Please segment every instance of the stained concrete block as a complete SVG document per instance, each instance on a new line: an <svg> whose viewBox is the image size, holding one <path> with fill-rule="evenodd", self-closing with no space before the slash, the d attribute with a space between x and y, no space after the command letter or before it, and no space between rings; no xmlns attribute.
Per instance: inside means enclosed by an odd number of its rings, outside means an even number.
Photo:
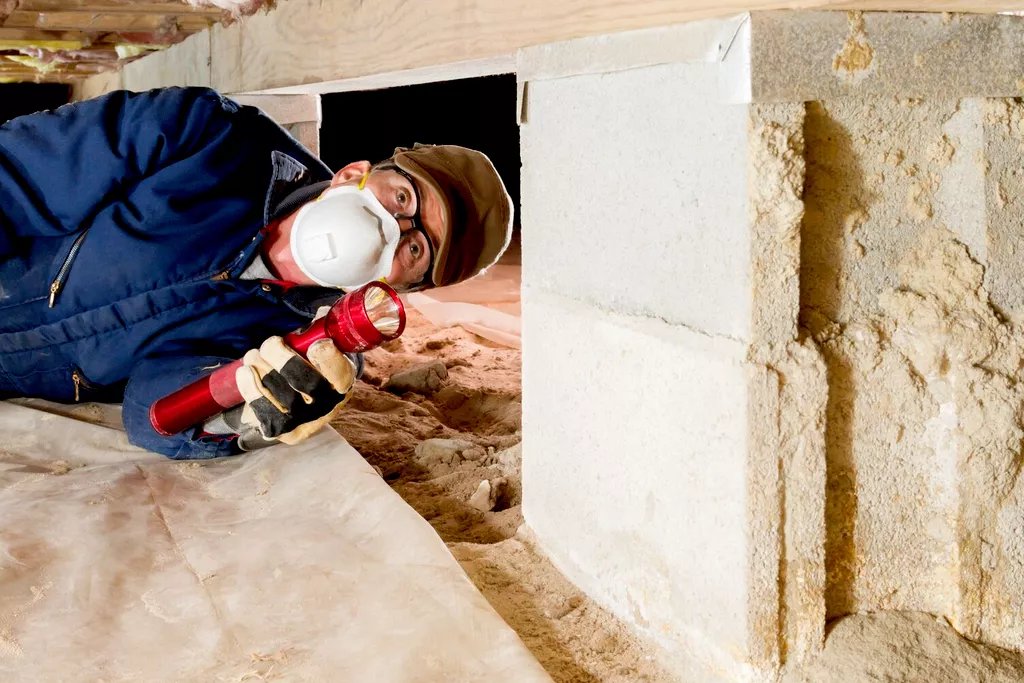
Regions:
<svg viewBox="0 0 1024 683"><path fill-rule="evenodd" d="M1020 74L1024 73L1024 24L1019 17L977 14L889 12L776 12L752 12L750 23L751 98L758 102L810 101L854 97L954 98L1019 96Z"/></svg>
<svg viewBox="0 0 1024 683"><path fill-rule="evenodd" d="M801 261L801 313L804 323L815 329L815 315L844 325L863 313L877 312L879 294L899 285L899 266L925 233L946 226L981 259L986 245L983 199L985 194L982 159L981 110L975 100L856 99L852 98L808 103L805 130L807 175Z"/></svg>
<svg viewBox="0 0 1024 683"><path fill-rule="evenodd" d="M1000 99L844 99L809 103L806 127L807 167L801 267L801 319L821 345L828 368L826 593L827 617L883 609L923 611L947 617L961 633L1008 647L1020 647L1023 622L1015 615L1023 597L1017 536L1006 533L1010 518L1024 524L1003 480L1020 465L1020 419L1009 417L1020 405L1012 388L1019 379L1017 356L1024 264L1019 258L1021 210L1011 204L1019 173L1019 102Z"/></svg>

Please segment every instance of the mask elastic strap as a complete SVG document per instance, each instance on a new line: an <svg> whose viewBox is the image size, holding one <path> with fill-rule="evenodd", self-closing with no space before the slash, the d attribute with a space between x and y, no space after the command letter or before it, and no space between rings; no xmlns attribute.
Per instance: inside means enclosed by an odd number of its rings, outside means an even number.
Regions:
<svg viewBox="0 0 1024 683"><path fill-rule="evenodd" d="M367 171L362 177L358 186L358 188L360 191L365 189L365 186L369 176L369 171ZM378 279L377 281L388 284L387 278L386 276Z"/></svg>

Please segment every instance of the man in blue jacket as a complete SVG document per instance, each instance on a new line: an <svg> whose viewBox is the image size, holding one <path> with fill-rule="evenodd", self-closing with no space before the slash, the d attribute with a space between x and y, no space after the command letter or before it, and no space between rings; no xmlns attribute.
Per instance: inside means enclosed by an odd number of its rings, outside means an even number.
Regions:
<svg viewBox="0 0 1024 683"><path fill-rule="evenodd" d="M178 459L207 458L233 454L279 440L292 444L310 434L338 410L356 374L359 358L347 359L330 344L307 363L287 351L279 336L309 323L319 309L333 302L344 290L380 278L405 291L452 284L473 277L501 258L511 235L512 204L493 166L483 154L455 146L402 147L385 163L354 162L334 174L258 109L241 106L207 88L170 88L135 94L122 92L13 120L0 128L0 398L31 396L63 402L86 401L123 402L123 420L131 443ZM150 404L222 364L244 356L249 370L243 421L230 432L199 425L171 438L158 435L148 423Z"/></svg>

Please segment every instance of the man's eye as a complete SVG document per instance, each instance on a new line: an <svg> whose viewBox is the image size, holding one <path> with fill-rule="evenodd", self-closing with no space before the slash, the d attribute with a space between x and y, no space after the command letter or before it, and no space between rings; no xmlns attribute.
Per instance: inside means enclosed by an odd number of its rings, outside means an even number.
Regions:
<svg viewBox="0 0 1024 683"><path fill-rule="evenodd" d="M419 258L423 252L422 247L414 240L410 242L409 249L411 256L415 259Z"/></svg>
<svg viewBox="0 0 1024 683"><path fill-rule="evenodd" d="M397 193L397 199L399 206L404 207L408 204L409 198L408 193L404 190L399 190Z"/></svg>

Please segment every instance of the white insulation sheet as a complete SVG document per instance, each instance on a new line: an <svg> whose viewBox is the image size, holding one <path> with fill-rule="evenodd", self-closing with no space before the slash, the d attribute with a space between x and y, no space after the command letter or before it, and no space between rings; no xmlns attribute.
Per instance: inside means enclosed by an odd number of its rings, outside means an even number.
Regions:
<svg viewBox="0 0 1024 683"><path fill-rule="evenodd" d="M176 462L132 448L120 430L92 422L118 423L107 406L80 406L77 419L22 404L0 402L0 679L6 683L50 681L157 682L328 681L333 682L550 681L542 668L466 577L433 529L396 495L334 430L327 429L298 447L279 446L240 457L201 462Z"/></svg>

